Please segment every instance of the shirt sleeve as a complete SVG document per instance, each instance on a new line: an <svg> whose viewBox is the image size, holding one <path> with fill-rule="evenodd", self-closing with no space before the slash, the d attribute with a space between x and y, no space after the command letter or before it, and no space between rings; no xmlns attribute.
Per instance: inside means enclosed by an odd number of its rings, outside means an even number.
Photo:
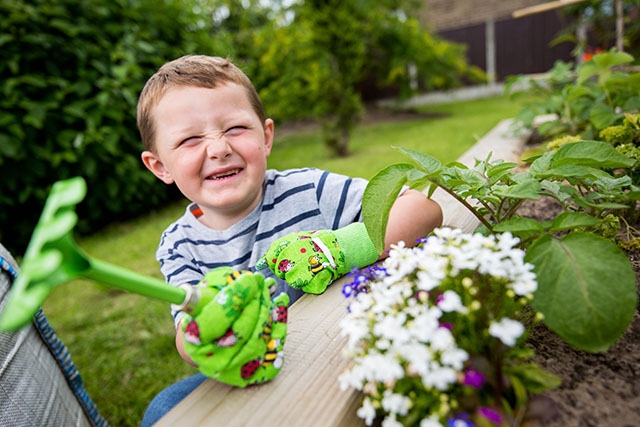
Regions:
<svg viewBox="0 0 640 427"><path fill-rule="evenodd" d="M325 171L319 171L320 175L317 184L316 193L319 207L328 224L330 224L332 229L337 229L358 221L362 221L362 198L368 181L361 178L355 178Z"/></svg>

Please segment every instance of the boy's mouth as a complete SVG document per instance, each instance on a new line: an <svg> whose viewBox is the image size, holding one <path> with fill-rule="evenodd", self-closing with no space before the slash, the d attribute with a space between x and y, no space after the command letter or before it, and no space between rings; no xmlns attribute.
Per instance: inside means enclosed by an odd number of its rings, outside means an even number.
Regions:
<svg viewBox="0 0 640 427"><path fill-rule="evenodd" d="M206 178L206 180L219 180L231 177L236 175L240 173L241 169L235 169L231 170L211 175Z"/></svg>

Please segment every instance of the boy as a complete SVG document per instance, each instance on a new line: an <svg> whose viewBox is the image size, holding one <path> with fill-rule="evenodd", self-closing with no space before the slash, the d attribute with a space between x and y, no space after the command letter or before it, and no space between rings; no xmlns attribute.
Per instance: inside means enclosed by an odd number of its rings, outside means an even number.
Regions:
<svg viewBox="0 0 640 427"><path fill-rule="evenodd" d="M324 230L333 238L336 232L347 259L360 256L349 242L360 241L368 248L366 233L360 223L362 197L367 181L313 169L299 169L284 171L267 170L267 160L274 141L274 122L266 117L258 94L247 76L227 59L204 56L186 56L165 64L149 79L140 96L137 117L141 138L146 148L141 157L146 167L165 184L175 184L191 203L183 216L165 230L156 255L167 282L174 285L197 284L208 271L224 265L237 270L254 268L266 253L270 254L269 269L259 271L266 276L277 275L277 293L285 292L293 303L307 290L318 294L335 279L354 265L343 265L324 276L305 277L299 290L290 286L281 278L290 279L286 266L303 265L307 260L282 258L273 246L294 237L296 232ZM386 246L401 241L411 244L441 224L442 214L439 206L420 192L408 189L396 201L391 211L385 240ZM175 342L179 353L188 363L194 363L184 349L183 332L179 327ZM384 254L375 254L354 264L371 263ZM325 250L332 266L340 262ZM173 312L177 327L182 313Z"/></svg>

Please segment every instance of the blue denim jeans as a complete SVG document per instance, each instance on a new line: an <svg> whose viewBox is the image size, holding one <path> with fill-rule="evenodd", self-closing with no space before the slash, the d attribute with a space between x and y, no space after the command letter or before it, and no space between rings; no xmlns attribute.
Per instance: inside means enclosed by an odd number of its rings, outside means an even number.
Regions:
<svg viewBox="0 0 640 427"><path fill-rule="evenodd" d="M196 374L171 385L156 395L149 405L142 420L141 427L150 427L158 421L175 406L186 397L202 383L207 377L202 374Z"/></svg>

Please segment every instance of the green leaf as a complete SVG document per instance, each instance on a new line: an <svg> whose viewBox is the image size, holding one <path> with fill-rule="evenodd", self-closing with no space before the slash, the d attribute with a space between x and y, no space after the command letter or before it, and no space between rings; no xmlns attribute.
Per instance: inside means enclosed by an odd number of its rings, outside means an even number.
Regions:
<svg viewBox="0 0 640 427"><path fill-rule="evenodd" d="M20 141L13 137L4 133L0 133L0 163L5 156L8 159L12 159L17 157L21 145Z"/></svg>
<svg viewBox="0 0 640 427"><path fill-rule="evenodd" d="M542 187L539 181L532 178L518 183L514 185L497 188L493 193L499 196L520 199L537 199L539 198Z"/></svg>
<svg viewBox="0 0 640 427"><path fill-rule="evenodd" d="M561 380L555 375L547 372L536 365L531 363L526 364L509 365L505 367L505 373L510 376L510 378L516 377L520 380L528 391L534 393L541 393L548 390L557 388L561 384Z"/></svg>
<svg viewBox="0 0 640 427"><path fill-rule="evenodd" d="M532 233L539 233L544 231L544 225L534 219L517 216L515 216L510 219L502 222L498 224L494 227L494 232L512 232L513 234Z"/></svg>
<svg viewBox="0 0 640 427"><path fill-rule="evenodd" d="M524 151L520 156L520 160L523 162L530 163L545 153L544 149L540 147L534 147L536 148L531 148Z"/></svg>
<svg viewBox="0 0 640 427"><path fill-rule="evenodd" d="M552 222L551 227L551 231L556 231L569 230L581 227L593 226L599 222L598 219L585 213L577 212L561 212Z"/></svg>
<svg viewBox="0 0 640 427"><path fill-rule="evenodd" d="M389 214L391 208L402 188L408 182L408 173L414 169L413 165L400 163L391 165L377 173L369 182L363 195L362 205L364 222L370 237L379 254L384 251L384 241Z"/></svg>
<svg viewBox="0 0 640 427"><path fill-rule="evenodd" d="M616 342L631 322L636 310L638 296L634 271L628 258L615 244L604 238L591 233L581 232L573 232L561 239L556 239L548 235L539 239L528 249L525 260L533 265L539 285L532 302L532 307L544 315L544 322L552 330L571 345L579 349L591 352L603 352Z"/></svg>
<svg viewBox="0 0 640 427"><path fill-rule="evenodd" d="M564 179L575 178L595 180L608 176L608 174L598 168L574 164L565 164L551 168L543 172L537 173L537 178L566 178Z"/></svg>
<svg viewBox="0 0 640 427"><path fill-rule="evenodd" d="M493 164L488 167L486 174L490 179L492 183L496 182L504 177L504 176L509 174L514 168L518 166L517 163L511 162L498 162L500 163Z"/></svg>
<svg viewBox="0 0 640 427"><path fill-rule="evenodd" d="M425 153L419 152L411 149L399 147L400 151L409 156L429 175L436 173L441 169L442 163L436 158Z"/></svg>
<svg viewBox="0 0 640 427"><path fill-rule="evenodd" d="M628 64L632 63L635 59L630 54L623 52L604 52L599 54L598 54L593 57L593 62L598 65L601 69L610 68L619 65Z"/></svg>
<svg viewBox="0 0 640 427"><path fill-rule="evenodd" d="M529 172L535 177L544 172L550 168L554 153L545 153L532 162L529 168Z"/></svg>
<svg viewBox="0 0 640 427"><path fill-rule="evenodd" d="M602 168L619 168L630 167L634 164L634 160L627 157L616 150L611 144L600 141L581 141L562 145L553 155L551 161L551 167L555 167L567 164L581 165Z"/></svg>
<svg viewBox="0 0 640 427"><path fill-rule="evenodd" d="M596 129L603 129L614 124L618 117L613 110L613 109L606 105L601 103L596 103L591 107L589 115L590 120L593 125Z"/></svg>

